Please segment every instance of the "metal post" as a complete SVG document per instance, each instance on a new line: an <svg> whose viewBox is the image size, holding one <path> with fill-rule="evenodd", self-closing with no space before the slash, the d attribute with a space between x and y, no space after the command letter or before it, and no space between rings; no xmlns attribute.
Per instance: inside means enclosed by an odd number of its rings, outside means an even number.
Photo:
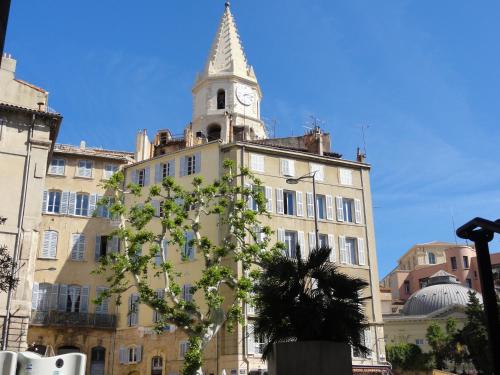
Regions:
<svg viewBox="0 0 500 375"><path fill-rule="evenodd" d="M3 55L4 49L5 39L7 28L11 0L2 0L0 3L0 61L1 63L1 58Z"/></svg>
<svg viewBox="0 0 500 375"><path fill-rule="evenodd" d="M472 240L475 244L480 281L487 326L488 338L494 374L500 374L500 356L497 354L500 353L500 324L498 320L498 308L493 278L488 244L494 237L494 233L500 233L500 220L493 222L479 218L475 218L455 231L460 238Z"/></svg>
<svg viewBox="0 0 500 375"><path fill-rule="evenodd" d="M320 244L319 243L319 237L318 222L317 205L316 194L316 190L315 177L316 171L312 174L313 190L313 197L314 211L315 231L316 248L319 248Z"/></svg>

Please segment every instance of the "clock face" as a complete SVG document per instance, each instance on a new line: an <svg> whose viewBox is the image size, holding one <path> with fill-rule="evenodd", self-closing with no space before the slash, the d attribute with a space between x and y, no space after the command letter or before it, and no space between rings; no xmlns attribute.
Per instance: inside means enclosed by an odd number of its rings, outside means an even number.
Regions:
<svg viewBox="0 0 500 375"><path fill-rule="evenodd" d="M247 106L251 105L254 101L255 97L254 91L248 86L240 84L236 86L236 95L240 103L246 106Z"/></svg>

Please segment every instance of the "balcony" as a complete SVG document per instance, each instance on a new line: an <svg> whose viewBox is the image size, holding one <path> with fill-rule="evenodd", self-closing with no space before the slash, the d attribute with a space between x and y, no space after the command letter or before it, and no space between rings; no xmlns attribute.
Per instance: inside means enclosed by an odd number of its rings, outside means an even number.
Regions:
<svg viewBox="0 0 500 375"><path fill-rule="evenodd" d="M111 314L98 314L74 312L64 312L52 310L53 311L40 311L32 310L30 324L37 326L51 326L89 328L114 329L116 326L116 316Z"/></svg>

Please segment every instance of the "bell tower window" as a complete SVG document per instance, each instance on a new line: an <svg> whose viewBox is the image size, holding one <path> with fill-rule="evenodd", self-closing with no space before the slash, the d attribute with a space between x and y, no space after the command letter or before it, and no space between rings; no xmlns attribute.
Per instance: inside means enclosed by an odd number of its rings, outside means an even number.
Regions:
<svg viewBox="0 0 500 375"><path fill-rule="evenodd" d="M221 138L221 126L218 124L212 124L208 126L207 131L207 135L208 141L212 141L217 140Z"/></svg>
<svg viewBox="0 0 500 375"><path fill-rule="evenodd" d="M225 109L226 105L225 100L225 90L221 89L217 91L217 109Z"/></svg>

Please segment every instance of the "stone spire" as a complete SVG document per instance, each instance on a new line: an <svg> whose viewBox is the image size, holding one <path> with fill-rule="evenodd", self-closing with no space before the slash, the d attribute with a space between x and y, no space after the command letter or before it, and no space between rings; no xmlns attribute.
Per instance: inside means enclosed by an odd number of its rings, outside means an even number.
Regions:
<svg viewBox="0 0 500 375"><path fill-rule="evenodd" d="M252 67L248 65L241 43L233 16L231 12L228 0L225 4L225 10L211 48L205 68L200 78L205 78L209 76L220 75L234 75L254 81L257 81Z"/></svg>

